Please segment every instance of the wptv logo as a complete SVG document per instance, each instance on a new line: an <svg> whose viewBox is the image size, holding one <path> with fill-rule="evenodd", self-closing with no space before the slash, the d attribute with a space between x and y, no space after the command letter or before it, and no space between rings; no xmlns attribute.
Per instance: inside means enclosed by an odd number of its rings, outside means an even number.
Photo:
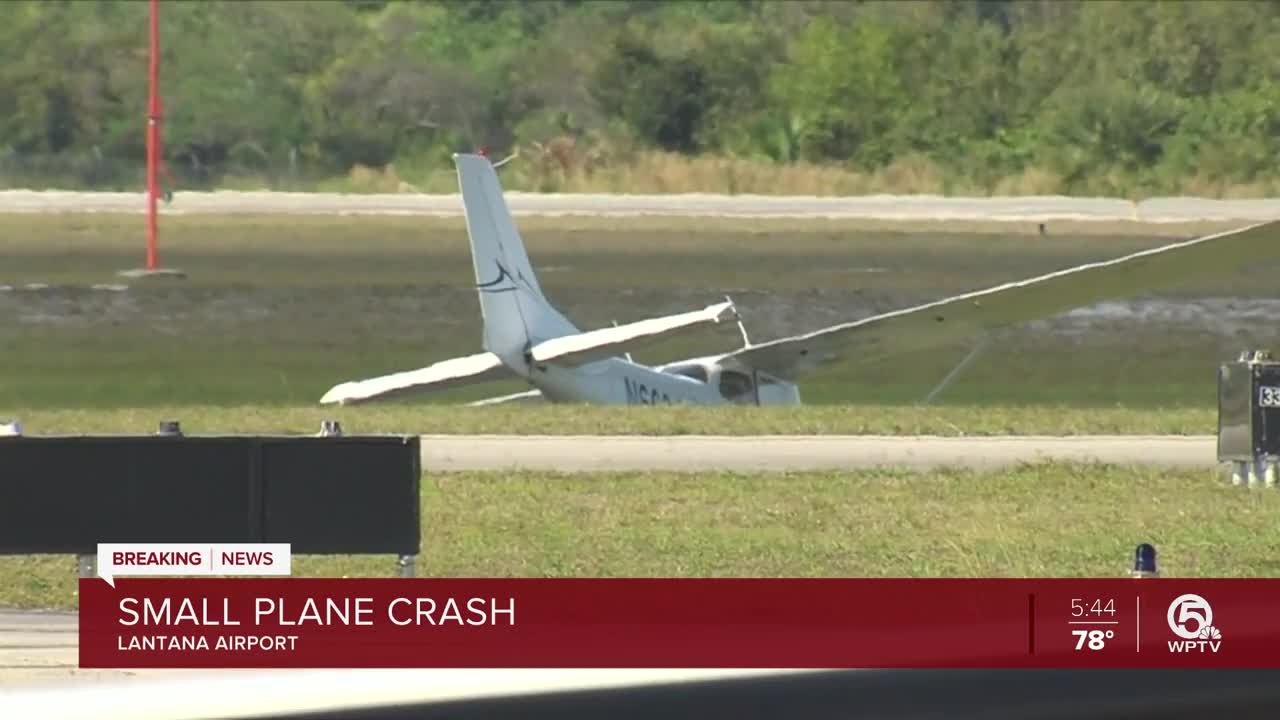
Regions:
<svg viewBox="0 0 1280 720"><path fill-rule="evenodd" d="M1221 646L1221 632L1213 624L1213 611L1208 602L1201 596L1194 594L1185 594L1176 598L1170 605L1167 612L1167 620L1171 631L1181 639L1168 641L1169 651L1182 653L1203 652L1217 653Z"/></svg>

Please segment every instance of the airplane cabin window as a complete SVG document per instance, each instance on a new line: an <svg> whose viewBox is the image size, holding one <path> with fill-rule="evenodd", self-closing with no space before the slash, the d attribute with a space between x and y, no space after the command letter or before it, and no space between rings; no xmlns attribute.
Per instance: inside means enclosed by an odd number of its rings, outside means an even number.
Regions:
<svg viewBox="0 0 1280 720"><path fill-rule="evenodd" d="M754 389L751 377L744 373L724 369L720 374L719 389L722 396L731 399L750 394Z"/></svg>
<svg viewBox="0 0 1280 720"><path fill-rule="evenodd" d="M694 379L704 383L708 382L708 376L705 367L698 365L688 365L670 368L666 371L670 373L680 375Z"/></svg>

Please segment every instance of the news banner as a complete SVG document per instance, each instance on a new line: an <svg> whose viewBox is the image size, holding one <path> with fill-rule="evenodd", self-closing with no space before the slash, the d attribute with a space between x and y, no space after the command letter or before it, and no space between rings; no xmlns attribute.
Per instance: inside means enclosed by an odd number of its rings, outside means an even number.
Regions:
<svg viewBox="0 0 1280 720"><path fill-rule="evenodd" d="M1047 667L1064 668L1274 668L1280 643L1280 580L1088 579L347 579L294 578L289 545L103 545L98 546L98 576L80 579L80 666L86 668L949 668Z"/></svg>

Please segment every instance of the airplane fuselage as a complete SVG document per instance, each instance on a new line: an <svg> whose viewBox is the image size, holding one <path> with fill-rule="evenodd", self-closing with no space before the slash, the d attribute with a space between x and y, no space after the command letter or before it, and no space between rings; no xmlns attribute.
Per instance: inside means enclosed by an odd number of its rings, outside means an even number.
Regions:
<svg viewBox="0 0 1280 720"><path fill-rule="evenodd" d="M480 155L455 155L483 327L481 352L437 362L426 367L337 385L320 398L322 403L362 402L520 376L537 390L478 402L484 405L539 397L552 402L622 405L793 405L801 403L797 386L722 354L651 367L631 361L629 351L666 334L725 321L737 315L729 299L699 310L643 320L594 331L582 332L545 297L504 198L493 165ZM743 350L749 343L743 329Z"/></svg>
<svg viewBox="0 0 1280 720"><path fill-rule="evenodd" d="M794 384L746 373L724 370L715 365L714 359L697 359L655 368L620 358L610 358L570 368L546 365L532 367L528 380L550 401L606 404L655 405L689 404L696 405L747 404L764 405L794 405L800 403L798 388ZM696 375L701 367L701 378L670 371L676 369L693 370ZM726 378L723 373L733 373L733 377Z"/></svg>

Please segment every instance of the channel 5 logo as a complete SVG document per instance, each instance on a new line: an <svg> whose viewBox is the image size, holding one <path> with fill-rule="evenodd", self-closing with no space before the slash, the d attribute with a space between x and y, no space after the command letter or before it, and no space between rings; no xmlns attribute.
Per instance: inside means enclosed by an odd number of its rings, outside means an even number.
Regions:
<svg viewBox="0 0 1280 720"><path fill-rule="evenodd" d="M1170 605L1167 612L1167 621L1171 630L1179 639L1168 642L1169 651L1186 653L1195 652L1219 652L1222 634L1213 624L1213 612L1209 603L1201 596L1194 594L1185 594L1176 598Z"/></svg>

